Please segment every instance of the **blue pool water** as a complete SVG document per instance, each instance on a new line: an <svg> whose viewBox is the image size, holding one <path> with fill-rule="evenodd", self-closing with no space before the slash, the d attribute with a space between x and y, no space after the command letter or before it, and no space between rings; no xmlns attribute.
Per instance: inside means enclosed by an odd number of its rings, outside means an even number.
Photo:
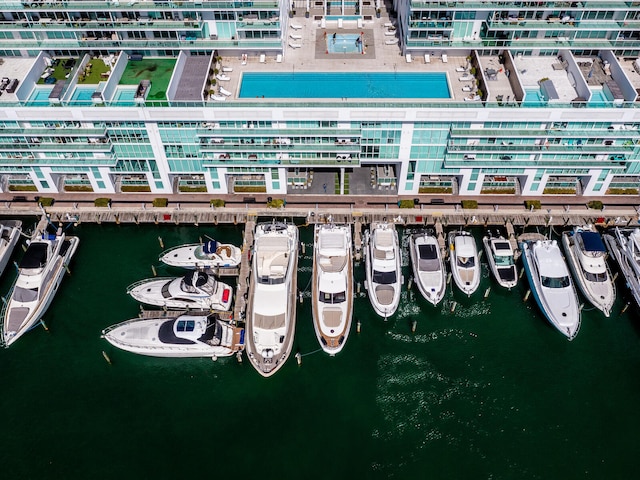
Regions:
<svg viewBox="0 0 640 480"><path fill-rule="evenodd" d="M605 93L602 89L592 89L592 95L588 105L593 106L610 106L611 102L607 97Z"/></svg>
<svg viewBox="0 0 640 480"><path fill-rule="evenodd" d="M134 97L135 95L136 87L130 88L125 88L119 87L116 92L113 98L112 103L117 105L124 106L131 106L135 105Z"/></svg>
<svg viewBox="0 0 640 480"><path fill-rule="evenodd" d="M339 54L362 53L363 43L359 34L334 34L326 36L326 49L329 54Z"/></svg>
<svg viewBox="0 0 640 480"><path fill-rule="evenodd" d="M50 86L44 87L36 86L30 95L27 101L30 104L44 104L49 105L49 96L54 87Z"/></svg>
<svg viewBox="0 0 640 480"><path fill-rule="evenodd" d="M525 90L525 96L523 106L527 106L534 107L543 106L546 104L546 100L540 90L534 90L536 89L529 90Z"/></svg>
<svg viewBox="0 0 640 480"><path fill-rule="evenodd" d="M244 74L241 81L239 97L244 98L410 98L445 99L451 98L447 78L444 72L403 73L355 72L332 73L294 72L281 73L273 72L263 73L249 72Z"/></svg>
<svg viewBox="0 0 640 480"><path fill-rule="evenodd" d="M85 87L78 86L75 89L70 100L70 103L73 104L87 105L92 103L92 95L95 90L95 86Z"/></svg>

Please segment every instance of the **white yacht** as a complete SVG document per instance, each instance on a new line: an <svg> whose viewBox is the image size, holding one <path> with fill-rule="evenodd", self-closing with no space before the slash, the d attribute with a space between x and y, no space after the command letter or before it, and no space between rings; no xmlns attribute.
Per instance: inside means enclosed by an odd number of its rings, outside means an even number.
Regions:
<svg viewBox="0 0 640 480"><path fill-rule="evenodd" d="M609 250L615 258L637 305L640 307L640 228L624 228L616 227L608 231L603 237L606 244Z"/></svg>
<svg viewBox="0 0 640 480"><path fill-rule="evenodd" d="M399 305L402 282L401 265L398 235L394 224L383 222L373 222L370 227L365 233L364 241L366 284L370 301L376 313L385 319L394 314Z"/></svg>
<svg viewBox="0 0 640 480"><path fill-rule="evenodd" d="M547 320L570 340L576 337L579 330L581 318L577 294L566 263L556 240L545 239L534 241L522 241L521 245L523 265L534 297L539 307Z"/></svg>
<svg viewBox="0 0 640 480"><path fill-rule="evenodd" d="M439 244L436 237L426 232L419 232L411 235L409 243L410 254L415 284L424 298L435 306L443 299L446 292L446 272Z"/></svg>
<svg viewBox="0 0 640 480"><path fill-rule="evenodd" d="M246 348L248 357L251 363L262 376L267 377L275 373L286 361L291 352L295 331L297 292L298 232L296 225L276 222L271 223L262 223L257 225L254 235L251 278L247 305L246 322L247 333Z"/></svg>
<svg viewBox="0 0 640 480"><path fill-rule="evenodd" d="M162 262L170 266L192 269L207 269L225 267L234 267L240 264L241 258L241 249L231 244L223 244L209 238L205 243L190 244L174 247L167 250L161 253L159 259Z"/></svg>
<svg viewBox="0 0 640 480"><path fill-rule="evenodd" d="M473 294L479 287L481 275L481 269L477 247L474 237L467 231L460 230L449 233L448 237L450 264L453 278L455 283L461 291L469 296Z"/></svg>
<svg viewBox="0 0 640 480"><path fill-rule="evenodd" d="M22 221L18 220L5 220L0 223L0 275L2 274L10 259L14 248L19 240L21 233Z"/></svg>
<svg viewBox="0 0 640 480"><path fill-rule="evenodd" d="M30 241L22 259L19 264L19 272L4 311L3 320L3 338L6 346L9 346L39 322L52 301L79 242L78 237L65 235L60 229L56 235L46 233Z"/></svg>
<svg viewBox="0 0 640 480"><path fill-rule="evenodd" d="M231 307L233 292L230 286L217 280L214 276L201 271L193 271L182 277L175 277L153 278L142 280L127 287L127 293L139 302L149 305L178 309L206 309L228 311Z"/></svg>
<svg viewBox="0 0 640 480"><path fill-rule="evenodd" d="M492 273L498 284L506 288L510 289L516 286L518 281L518 274L515 262L515 256L514 251L508 239L501 235L494 236L490 234L483 237L483 244L489 266Z"/></svg>
<svg viewBox="0 0 640 480"><path fill-rule="evenodd" d="M351 327L353 306L353 270L351 229L350 225L316 224L315 229L313 268L312 305L314 329L319 342L323 350L331 355L339 353L345 345Z"/></svg>
<svg viewBox="0 0 640 480"><path fill-rule="evenodd" d="M215 314L198 314L179 312L156 312L153 316L132 319L109 327L102 331L102 337L114 346L123 350L142 355L160 357L223 357L232 355L243 348L244 338L244 329L219 319Z"/></svg>
<svg viewBox="0 0 640 480"><path fill-rule="evenodd" d="M615 284L606 260L606 248L599 233L593 225L577 227L570 231L563 232L562 241L568 263L576 283L585 298L594 306L603 312L605 316L609 318L616 296Z"/></svg>

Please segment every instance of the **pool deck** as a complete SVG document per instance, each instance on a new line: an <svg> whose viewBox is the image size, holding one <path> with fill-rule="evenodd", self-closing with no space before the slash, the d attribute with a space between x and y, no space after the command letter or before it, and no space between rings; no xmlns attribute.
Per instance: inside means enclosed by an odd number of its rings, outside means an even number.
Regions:
<svg viewBox="0 0 640 480"><path fill-rule="evenodd" d="M471 86L471 82L461 82L457 79L463 74L455 69L465 68L467 63L466 56L453 57L449 56L447 63L443 62L441 56L430 55L430 63L425 63L424 57L412 57L412 62L407 62L397 43L390 45L385 42L396 37L384 33L389 31L386 25L391 22L388 17L364 22L362 29L357 27L355 21L344 23L344 28L337 28L336 22L327 22L326 28L322 28L317 20L296 17L290 21L285 41L285 50L279 63L276 55L266 55L264 64L260 62L260 55L249 55L244 66L241 57L223 57L222 66L234 68L232 72L225 73L231 80L222 83L223 88L232 92L229 101L236 101L242 72L398 72L447 72L452 99L461 103L469 93L461 91L464 85ZM334 34L357 34L364 32L363 37L366 53L327 54L325 32L328 38ZM507 86L508 92L503 96L514 95L503 72L498 75L498 81L491 84ZM497 65L498 57L484 57L487 62L493 59ZM499 88L497 95L501 94L504 88ZM302 28L292 28L292 24Z"/></svg>

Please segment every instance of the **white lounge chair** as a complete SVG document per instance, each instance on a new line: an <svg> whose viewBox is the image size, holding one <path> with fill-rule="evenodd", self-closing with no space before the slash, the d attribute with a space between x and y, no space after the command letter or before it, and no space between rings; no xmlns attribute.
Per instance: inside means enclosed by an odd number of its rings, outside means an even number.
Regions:
<svg viewBox="0 0 640 480"><path fill-rule="evenodd" d="M231 67L222 67L222 72L233 72L233 68Z"/></svg>
<svg viewBox="0 0 640 480"><path fill-rule="evenodd" d="M470 92L472 91L472 87L467 85L466 85L462 87L462 91L465 92Z"/></svg>
<svg viewBox="0 0 640 480"><path fill-rule="evenodd" d="M398 43L398 39L396 38L391 38L393 39L389 39L385 40L385 44L388 45L394 45Z"/></svg>
<svg viewBox="0 0 640 480"><path fill-rule="evenodd" d="M219 74L215 75L215 78L220 81L230 81L231 78L229 76L222 74Z"/></svg>
<svg viewBox="0 0 640 480"><path fill-rule="evenodd" d="M232 95L233 94L229 91L220 86L219 89L219 93L227 97Z"/></svg>
<svg viewBox="0 0 640 480"><path fill-rule="evenodd" d="M473 95L472 93L469 97L465 97L464 100L465 101L480 101L481 99L482 98L478 95Z"/></svg>
<svg viewBox="0 0 640 480"><path fill-rule="evenodd" d="M448 58L447 54L442 54L442 62L444 63L448 63Z"/></svg>
<svg viewBox="0 0 640 480"><path fill-rule="evenodd" d="M303 28L301 25L295 24L290 24L291 28L295 30L299 30Z"/></svg>
<svg viewBox="0 0 640 480"><path fill-rule="evenodd" d="M213 95L211 98L215 101L226 101L226 97L218 95Z"/></svg>
<svg viewBox="0 0 640 480"><path fill-rule="evenodd" d="M431 63L430 56L430 54L424 54L424 58L425 64L427 64Z"/></svg>
<svg viewBox="0 0 640 480"><path fill-rule="evenodd" d="M392 30L388 30L386 31L385 31L384 35L387 36L395 36L396 34L395 30L391 31Z"/></svg>
<svg viewBox="0 0 640 480"><path fill-rule="evenodd" d="M391 22L387 22L383 25L385 28L389 28L394 26L395 25Z"/></svg>
<svg viewBox="0 0 640 480"><path fill-rule="evenodd" d="M459 76L459 81L464 82L471 81L475 80L475 77L473 75L467 74L460 77Z"/></svg>
<svg viewBox="0 0 640 480"><path fill-rule="evenodd" d="M301 44L293 43L294 42L289 42L289 46L294 49L299 48L303 47L302 46Z"/></svg>
<svg viewBox="0 0 640 480"><path fill-rule="evenodd" d="M266 54L261 54L259 58L259 62L261 63L265 63L266 61Z"/></svg>
<svg viewBox="0 0 640 480"><path fill-rule="evenodd" d="M406 54L405 57L407 63L411 63L412 61L412 55L410 54Z"/></svg>
<svg viewBox="0 0 640 480"><path fill-rule="evenodd" d="M302 39L302 35L291 33L289 37L295 40L300 40Z"/></svg>
<svg viewBox="0 0 640 480"><path fill-rule="evenodd" d="M276 58L276 62L279 63L281 63L283 58L282 55L283 54L277 54Z"/></svg>
<svg viewBox="0 0 640 480"><path fill-rule="evenodd" d="M456 72L461 72L459 73L465 72L468 70L464 67L458 66L460 67L456 67Z"/></svg>
<svg viewBox="0 0 640 480"><path fill-rule="evenodd" d="M243 53L241 57L242 62L241 63L242 65L246 65L247 63L248 55L245 53Z"/></svg>

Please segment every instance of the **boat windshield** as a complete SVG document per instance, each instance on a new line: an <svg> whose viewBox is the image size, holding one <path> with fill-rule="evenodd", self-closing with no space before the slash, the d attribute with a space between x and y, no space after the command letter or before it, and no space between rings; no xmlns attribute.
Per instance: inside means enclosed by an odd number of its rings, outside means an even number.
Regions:
<svg viewBox="0 0 640 480"><path fill-rule="evenodd" d="M473 268L475 264L474 257L458 257L457 259L457 263L459 267L466 268Z"/></svg>
<svg viewBox="0 0 640 480"><path fill-rule="evenodd" d="M562 277L551 277L541 276L542 286L549 288L566 288L570 286L570 280L568 276Z"/></svg>
<svg viewBox="0 0 640 480"><path fill-rule="evenodd" d="M608 276L607 272L596 273L586 272L585 270L584 274L587 281L594 282L604 282L608 280Z"/></svg>
<svg viewBox="0 0 640 480"><path fill-rule="evenodd" d="M373 272L373 282L379 284L386 284L384 285L394 284L396 281L396 271L382 272L375 270Z"/></svg>
<svg viewBox="0 0 640 480"><path fill-rule="evenodd" d="M320 291L320 295L319 300L323 303L331 304L335 304L342 303L346 301L346 292L329 293Z"/></svg>

